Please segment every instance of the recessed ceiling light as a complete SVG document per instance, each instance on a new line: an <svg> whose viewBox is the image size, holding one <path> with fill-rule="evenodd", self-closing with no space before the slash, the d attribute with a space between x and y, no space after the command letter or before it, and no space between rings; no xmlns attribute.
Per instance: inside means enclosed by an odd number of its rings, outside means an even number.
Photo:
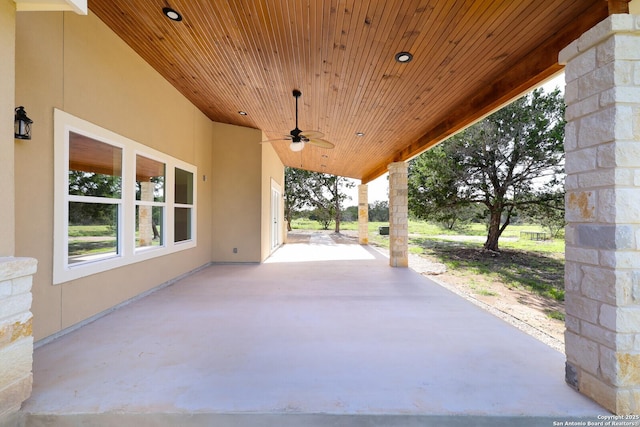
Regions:
<svg viewBox="0 0 640 427"><path fill-rule="evenodd" d="M410 52L402 51L404 52L400 52L395 55L395 60L400 63L406 63L410 62L413 58L413 56Z"/></svg>
<svg viewBox="0 0 640 427"><path fill-rule="evenodd" d="M174 21L181 21L182 17L180 13L179 13L173 9L168 7L164 7L162 10L165 16Z"/></svg>
<svg viewBox="0 0 640 427"><path fill-rule="evenodd" d="M356 132L356 136L361 137L365 135L363 132Z"/></svg>
<svg viewBox="0 0 640 427"><path fill-rule="evenodd" d="M243 111L238 111L238 115L239 114L243 116L247 116L248 115L247 112Z"/></svg>

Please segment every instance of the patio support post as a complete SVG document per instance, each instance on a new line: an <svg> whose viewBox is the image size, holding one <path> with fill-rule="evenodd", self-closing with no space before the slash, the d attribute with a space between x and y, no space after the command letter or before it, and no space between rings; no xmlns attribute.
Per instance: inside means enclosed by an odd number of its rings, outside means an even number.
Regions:
<svg viewBox="0 0 640 427"><path fill-rule="evenodd" d="M15 176L14 157L16 142L13 137L13 113L16 103L16 79L15 68L16 6L13 1L0 0L0 55L3 59L0 64L0 111L4 112L0 116L0 344L0 425L18 425L18 411L25 400L31 395L32 387L33 343L31 303L32 299L31 286L37 263L35 259L14 257L16 249L15 186Z"/></svg>
<svg viewBox="0 0 640 427"><path fill-rule="evenodd" d="M362 184L358 186L358 233L359 243L362 245L368 245L369 241L368 228L368 184Z"/></svg>
<svg viewBox="0 0 640 427"><path fill-rule="evenodd" d="M405 162L395 162L388 165L389 175L389 234L390 266L395 267L408 267L408 164Z"/></svg>
<svg viewBox="0 0 640 427"><path fill-rule="evenodd" d="M615 414L640 414L640 16L620 14L610 16L583 35L560 53L560 62L566 64L566 87L565 94L567 126L565 131L566 171L566 262L565 266L566 344L566 381L577 390L593 399Z"/></svg>

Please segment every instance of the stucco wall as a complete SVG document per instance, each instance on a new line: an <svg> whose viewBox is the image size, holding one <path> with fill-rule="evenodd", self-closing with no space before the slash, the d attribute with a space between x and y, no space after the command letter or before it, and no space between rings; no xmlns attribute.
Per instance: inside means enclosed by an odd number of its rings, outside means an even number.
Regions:
<svg viewBox="0 0 640 427"><path fill-rule="evenodd" d="M212 180L213 194L212 221L213 244L212 257L214 262L261 262L261 191L262 157L261 131L214 122L213 153L214 160ZM237 252L232 251L236 248Z"/></svg>
<svg viewBox="0 0 640 427"><path fill-rule="evenodd" d="M213 123L208 119L93 15L85 16L59 12L18 13L16 24L16 95L34 121L33 140L15 145L16 185L16 255L38 258L39 266L33 285L34 336L38 340L77 323L141 293L211 261L211 180L203 181L202 176L212 176L212 151ZM53 108L57 108L198 167L198 206L197 247L58 285L52 285L53 217Z"/></svg>
<svg viewBox="0 0 640 427"><path fill-rule="evenodd" d="M0 245L0 257L14 255L15 246L14 225L14 162L13 115L15 98L14 76L15 68L15 24L16 14L14 0L0 0L0 59L0 111L4 112L0 116Z"/></svg>

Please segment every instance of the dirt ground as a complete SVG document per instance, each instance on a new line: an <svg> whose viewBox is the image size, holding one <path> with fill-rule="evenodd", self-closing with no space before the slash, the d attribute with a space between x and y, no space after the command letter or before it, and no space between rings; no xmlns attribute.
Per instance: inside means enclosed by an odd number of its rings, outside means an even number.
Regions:
<svg viewBox="0 0 640 427"><path fill-rule="evenodd" d="M421 271L424 258L418 255L411 254L409 262L411 268L425 275L445 287L487 310L559 351L564 352L564 336L565 326L563 321L551 318L546 314L549 310L564 312L563 304L550 298L546 298L526 290L509 288L500 283L489 281L480 276L458 276L450 272L435 275Z"/></svg>
<svg viewBox="0 0 640 427"><path fill-rule="evenodd" d="M454 292L552 347L560 352L564 352L564 321L551 318L546 314L550 311L564 312L563 303L539 295L523 289L511 289L498 282L492 282L481 275L475 276L461 276L449 271L435 260L421 255L409 254L409 267L418 272L430 278L444 287ZM358 244L356 231L344 231L339 234L328 231L323 231L331 236L336 243L351 244ZM311 235L320 231L294 230L288 234L287 243L304 243L309 241ZM379 248L384 254L387 249Z"/></svg>

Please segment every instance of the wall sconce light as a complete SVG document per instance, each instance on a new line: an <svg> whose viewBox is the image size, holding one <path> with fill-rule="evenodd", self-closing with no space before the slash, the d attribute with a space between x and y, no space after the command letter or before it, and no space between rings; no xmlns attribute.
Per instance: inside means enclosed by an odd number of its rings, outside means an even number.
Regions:
<svg viewBox="0 0 640 427"><path fill-rule="evenodd" d="M31 125L33 122L27 115L25 111L23 106L15 108L14 133L15 139L30 140L31 138Z"/></svg>

